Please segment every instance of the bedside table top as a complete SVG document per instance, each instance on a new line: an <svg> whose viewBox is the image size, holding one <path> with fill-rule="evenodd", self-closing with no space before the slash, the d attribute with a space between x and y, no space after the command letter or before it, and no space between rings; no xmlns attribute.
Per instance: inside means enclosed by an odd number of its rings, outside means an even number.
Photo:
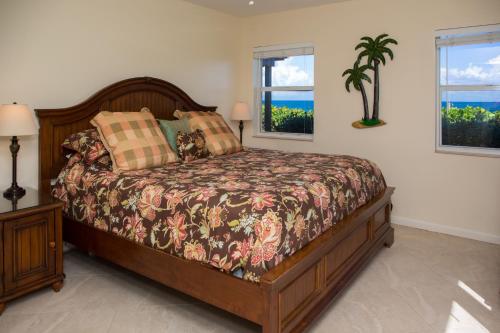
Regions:
<svg viewBox="0 0 500 333"><path fill-rule="evenodd" d="M17 200L17 203L5 198L0 194L0 214L10 215L22 210L36 208L44 206L55 206L62 205L62 202L55 198L50 194L40 192L36 190L30 188L26 188L26 194L21 198Z"/></svg>

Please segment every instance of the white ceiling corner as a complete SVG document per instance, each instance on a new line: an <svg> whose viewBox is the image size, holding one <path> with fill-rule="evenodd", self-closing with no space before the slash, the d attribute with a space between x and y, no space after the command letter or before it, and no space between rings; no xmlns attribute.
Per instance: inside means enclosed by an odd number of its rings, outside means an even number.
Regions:
<svg viewBox="0 0 500 333"><path fill-rule="evenodd" d="M236 16L251 16L283 11L307 7L318 6L337 2L348 1L350 0L254 0L254 6L249 6L249 0L185 0L194 4L210 8Z"/></svg>

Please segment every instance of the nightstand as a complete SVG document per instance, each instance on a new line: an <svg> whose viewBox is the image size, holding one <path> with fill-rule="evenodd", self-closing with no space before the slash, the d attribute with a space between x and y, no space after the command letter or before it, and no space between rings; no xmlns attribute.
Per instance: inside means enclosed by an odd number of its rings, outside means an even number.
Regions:
<svg viewBox="0 0 500 333"><path fill-rule="evenodd" d="M32 189L26 189L26 194L16 202L0 197L0 314L4 311L6 302L22 295L47 286L52 286L53 290L57 292L62 288L64 279L63 270L62 219L62 209L63 203L49 195Z"/></svg>

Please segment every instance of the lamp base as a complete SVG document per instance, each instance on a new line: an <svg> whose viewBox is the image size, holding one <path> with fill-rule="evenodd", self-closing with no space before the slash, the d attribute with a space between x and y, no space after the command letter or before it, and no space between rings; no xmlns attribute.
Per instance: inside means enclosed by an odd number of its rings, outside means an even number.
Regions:
<svg viewBox="0 0 500 333"><path fill-rule="evenodd" d="M5 191L4 190L3 196L8 199L10 200L14 199L18 199L24 196L26 193L25 189L16 185L15 186L13 185Z"/></svg>
<svg viewBox="0 0 500 333"><path fill-rule="evenodd" d="M239 128L240 132L240 144L243 144L243 133L244 125L242 120L240 120Z"/></svg>
<svg viewBox="0 0 500 333"><path fill-rule="evenodd" d="M18 186L17 181L17 155L19 151L20 147L17 136L13 136L11 140L10 150L12 155L12 180L11 187L6 190L3 194L4 197L11 200L16 200L24 196L26 192L23 188Z"/></svg>

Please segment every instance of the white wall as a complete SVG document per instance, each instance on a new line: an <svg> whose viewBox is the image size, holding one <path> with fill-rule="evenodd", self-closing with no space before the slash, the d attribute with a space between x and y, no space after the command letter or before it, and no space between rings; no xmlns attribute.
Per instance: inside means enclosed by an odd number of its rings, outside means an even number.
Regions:
<svg viewBox="0 0 500 333"><path fill-rule="evenodd" d="M98 90L119 80L137 76L152 76L164 79L177 85L202 104L219 106L219 112L228 113L234 101L235 63L236 52L233 46L236 38L238 19L224 14L177 0L93 0L77 1L55 0L0 0L0 103L23 102L34 108L68 107L82 101ZM38 187L38 143L36 137L26 138L22 137L18 163L18 181L21 186ZM11 161L8 138L0 138L0 192L11 184Z"/></svg>
<svg viewBox="0 0 500 333"><path fill-rule="evenodd" d="M244 34L240 43L238 98L252 102L252 50L253 46L303 42L315 43L316 60L315 77L315 142L307 142L253 138L248 130L244 139L247 145L297 151L352 154L368 158L380 165L389 184L396 187L394 215L403 223L419 222L421 227L425 221L438 230L493 241L500 242L500 158L490 158L439 154L435 152L435 60L434 33L435 29L500 23L500 0L359 0L244 19ZM362 117L362 101L359 93L346 93L341 73L355 61L356 53L354 47L363 35L375 36L386 31L400 42L395 49L395 60L381 70L381 118L389 123L381 128L358 130L351 127L350 123Z"/></svg>

